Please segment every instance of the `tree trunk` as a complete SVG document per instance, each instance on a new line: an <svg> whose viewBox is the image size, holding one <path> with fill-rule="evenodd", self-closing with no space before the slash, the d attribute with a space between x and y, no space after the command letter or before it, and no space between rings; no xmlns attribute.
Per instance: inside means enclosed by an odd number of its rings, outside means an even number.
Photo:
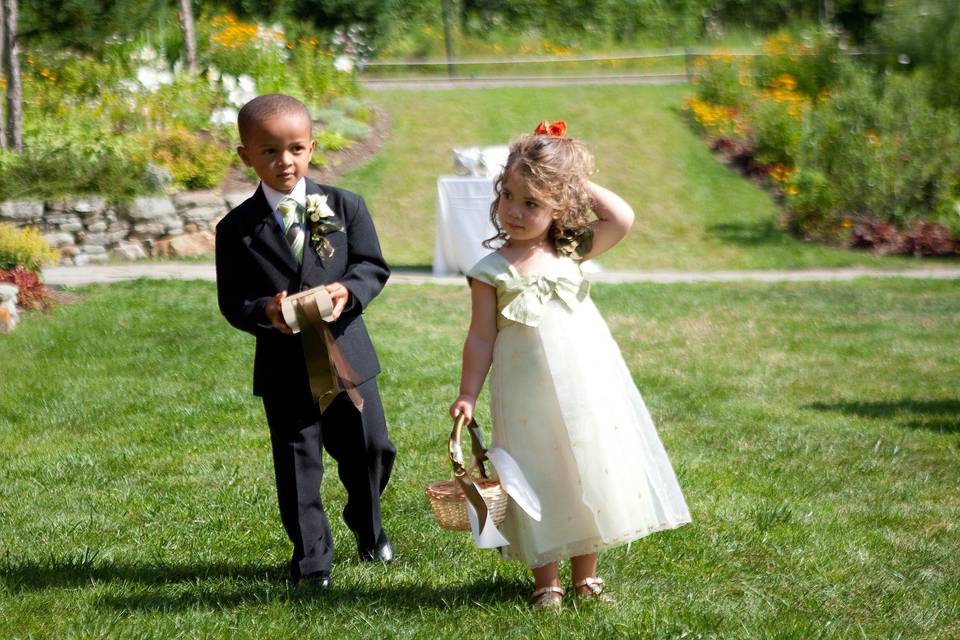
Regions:
<svg viewBox="0 0 960 640"><path fill-rule="evenodd" d="M19 45L17 31L17 0L2 0L3 7L4 35L4 63L7 85L6 89L7 95L7 123L6 138L8 147L19 153L23 149L22 132L22 91L19 60Z"/></svg>
<svg viewBox="0 0 960 640"><path fill-rule="evenodd" d="M187 68L191 75L196 74L198 69L197 61L196 44L194 25L194 20L192 10L192 0L179 0L179 16L183 34Z"/></svg>
<svg viewBox="0 0 960 640"><path fill-rule="evenodd" d="M7 45L5 35L6 34L3 3L6 0L0 0L0 77L4 82L4 88L3 95L6 96L6 84L4 71L6 67L4 63L6 56L6 49ZM5 110L3 107L3 100L0 100L0 149L6 149L5 117Z"/></svg>

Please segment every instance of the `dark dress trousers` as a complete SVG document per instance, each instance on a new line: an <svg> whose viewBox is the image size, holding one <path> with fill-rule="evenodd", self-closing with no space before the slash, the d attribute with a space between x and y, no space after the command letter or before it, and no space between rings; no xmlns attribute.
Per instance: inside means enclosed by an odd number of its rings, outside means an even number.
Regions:
<svg viewBox="0 0 960 640"><path fill-rule="evenodd" d="M372 549L385 540L381 524L380 497L390 477L396 450L389 440L376 379L381 367L360 314L382 289L389 275L370 216L362 197L350 192L306 180L306 194L322 193L344 229L327 235L335 254L324 263L311 245L310 220L306 221L303 267L299 266L261 188L221 220L216 229L216 266L219 308L231 325L256 336L252 392L262 397L271 438L281 521L294 547L290 568L292 578L330 571L333 554L333 541L319 492L323 473L322 452L324 448L337 460L339 476L348 494L343 516L362 550ZM283 289L290 293L340 281L351 293L343 314L329 326L337 345L362 382L357 386L365 402L361 413L343 392L339 395L322 415L312 399L300 335L285 335L271 327L263 311L269 299Z"/></svg>

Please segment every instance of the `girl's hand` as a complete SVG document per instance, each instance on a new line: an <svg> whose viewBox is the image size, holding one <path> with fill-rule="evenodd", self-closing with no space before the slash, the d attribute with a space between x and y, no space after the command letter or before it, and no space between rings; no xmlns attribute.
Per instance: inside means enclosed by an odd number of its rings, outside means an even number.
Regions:
<svg viewBox="0 0 960 640"><path fill-rule="evenodd" d="M634 213L631 207L618 195L592 182L587 181L586 188L593 199L593 208L598 219L591 224L593 231L593 238L591 250L582 258L590 259L602 254L624 238L632 225L634 220Z"/></svg>
<svg viewBox="0 0 960 640"><path fill-rule="evenodd" d="M468 395L462 395L450 406L450 415L455 419L462 415L465 418L468 424L473 418L476 398Z"/></svg>

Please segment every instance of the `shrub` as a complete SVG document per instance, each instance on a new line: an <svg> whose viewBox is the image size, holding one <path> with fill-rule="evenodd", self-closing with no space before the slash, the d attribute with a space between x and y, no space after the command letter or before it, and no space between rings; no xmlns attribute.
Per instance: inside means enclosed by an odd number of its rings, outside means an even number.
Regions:
<svg viewBox="0 0 960 640"><path fill-rule="evenodd" d="M757 57L753 66L753 78L755 86L762 88L775 88L783 75L793 78L793 90L810 99L816 99L825 91L842 84L851 72L851 66L844 56L842 41L836 32L819 29L798 40L785 32L780 32L765 39L761 49L765 55Z"/></svg>
<svg viewBox="0 0 960 640"><path fill-rule="evenodd" d="M799 153L799 164L819 171L830 178L836 197L838 210L856 216L872 215L903 229L918 217L934 220L952 213L955 195L960 191L960 125L948 113L935 111L925 99L925 83L918 77L892 77L885 89L875 90L865 78L851 84L814 111Z"/></svg>
<svg viewBox="0 0 960 640"><path fill-rule="evenodd" d="M47 289L40 279L36 271L28 269L22 265L17 265L10 269L0 269L0 282L6 282L14 285L19 289L18 303L19 307L30 310L43 311L50 309L54 303Z"/></svg>
<svg viewBox="0 0 960 640"><path fill-rule="evenodd" d="M33 227L27 227L20 229L8 224L0 224L0 269L11 269L18 265L21 265L32 271L39 271L43 265L56 262L60 257L59 252L50 246L37 228Z"/></svg>
<svg viewBox="0 0 960 640"><path fill-rule="evenodd" d="M738 107L746 103L750 94L750 71L749 62L736 58L731 53L717 52L710 56L697 58L694 64L694 73L693 82L696 88L697 95L702 101L716 105Z"/></svg>
<svg viewBox="0 0 960 640"><path fill-rule="evenodd" d="M784 100L777 97L764 96L754 102L751 113L751 119L754 152L757 162L766 165L782 165L790 167L795 166L802 135L801 120L807 107L803 101Z"/></svg>
<svg viewBox="0 0 960 640"><path fill-rule="evenodd" d="M787 196L786 203L788 208L787 225L793 232L808 238L823 238L836 209L836 195L830 181L819 171L812 169L801 169L794 173L787 183Z"/></svg>
<svg viewBox="0 0 960 640"><path fill-rule="evenodd" d="M339 133L325 128L316 135L317 146L320 151L338 151L348 147L353 143L348 139Z"/></svg>
<svg viewBox="0 0 960 640"><path fill-rule="evenodd" d="M147 161L145 151L133 135L114 132L94 114L84 110L74 109L61 116L34 114L24 122L24 150L22 154L0 151L0 199L13 199L21 197L49 198L67 194L97 193L114 198L123 198L145 191L143 176Z"/></svg>
<svg viewBox="0 0 960 640"><path fill-rule="evenodd" d="M178 187L189 189L203 189L215 187L223 180L233 159L233 154L218 140L207 138L184 129L172 129L159 133L152 142L152 156L155 161L169 171Z"/></svg>

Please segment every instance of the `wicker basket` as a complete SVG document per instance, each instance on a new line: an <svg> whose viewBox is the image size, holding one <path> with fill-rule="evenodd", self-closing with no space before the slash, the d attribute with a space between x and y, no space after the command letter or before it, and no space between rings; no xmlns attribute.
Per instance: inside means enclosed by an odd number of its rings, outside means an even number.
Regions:
<svg viewBox="0 0 960 640"><path fill-rule="evenodd" d="M455 479L433 482L426 488L425 493L429 501L436 520L440 527L460 531L470 531L466 505L467 499L457 479L471 481L479 487L480 494L494 524L498 526L505 520L508 496L501 486L498 480L488 478L484 465L486 456L480 440L479 428L473 420L468 427L472 442L472 451L477 463L476 467L480 478L469 479L464 468L460 437L465 420L458 418L454 426L448 445L448 453L453 466Z"/></svg>
<svg viewBox="0 0 960 640"><path fill-rule="evenodd" d="M425 490L436 520L440 527L447 529L462 531L470 531L465 496L456 482L452 480L432 482ZM480 493L486 503L492 519L495 525L500 525L506 517L506 509L508 502L508 496L503 490L498 480L480 478L475 481L480 489Z"/></svg>

